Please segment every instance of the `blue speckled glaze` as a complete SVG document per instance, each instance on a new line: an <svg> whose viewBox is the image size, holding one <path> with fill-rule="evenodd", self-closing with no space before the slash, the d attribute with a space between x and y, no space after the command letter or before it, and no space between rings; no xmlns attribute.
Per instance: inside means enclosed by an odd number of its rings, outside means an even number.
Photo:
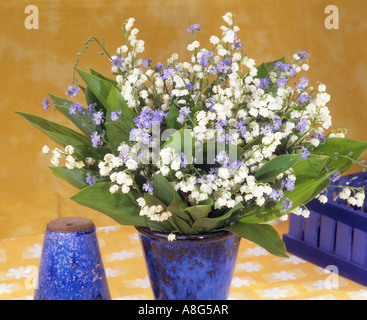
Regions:
<svg viewBox="0 0 367 320"><path fill-rule="evenodd" d="M171 242L167 240L167 234L152 232L146 228L137 227L144 254L154 298L157 300L226 300L228 297L239 246L240 238L233 234L228 232L220 232L197 235L183 235L177 236L177 239Z"/></svg>
<svg viewBox="0 0 367 320"><path fill-rule="evenodd" d="M110 300L110 295L102 260L96 235L95 228L86 231L70 232L58 232L46 231L45 234L39 269L38 286L35 290L34 300Z"/></svg>

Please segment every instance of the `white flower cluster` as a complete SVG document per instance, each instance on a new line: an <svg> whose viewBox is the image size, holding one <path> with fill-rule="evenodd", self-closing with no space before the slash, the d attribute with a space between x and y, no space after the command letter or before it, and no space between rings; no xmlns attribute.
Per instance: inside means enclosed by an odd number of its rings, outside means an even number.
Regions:
<svg viewBox="0 0 367 320"><path fill-rule="evenodd" d="M362 207L364 203L365 198L365 194L364 191L359 188L355 188L351 187L351 188L347 187L343 187L343 189L338 195L339 198L347 201L348 204L353 206ZM322 203L324 204L328 202L328 200L327 196L322 194L318 196L318 200ZM353 197L352 194L352 190L353 192ZM356 191L358 190L359 192Z"/></svg>
<svg viewBox="0 0 367 320"><path fill-rule="evenodd" d="M140 213L141 216L146 216L152 221L165 221L172 216L172 213L168 211L164 211L164 209L162 205L158 205L148 206L143 198L139 198L138 197L137 202L141 208Z"/></svg>
<svg viewBox="0 0 367 320"><path fill-rule="evenodd" d="M51 154L51 164L55 166L59 166L61 158L65 158L65 166L69 169L79 168L79 169L84 167L85 165L82 161L78 161L73 155L75 150L73 146L70 145L66 146L64 151L58 148L55 148L51 151L49 147L46 144L42 149L42 154Z"/></svg>

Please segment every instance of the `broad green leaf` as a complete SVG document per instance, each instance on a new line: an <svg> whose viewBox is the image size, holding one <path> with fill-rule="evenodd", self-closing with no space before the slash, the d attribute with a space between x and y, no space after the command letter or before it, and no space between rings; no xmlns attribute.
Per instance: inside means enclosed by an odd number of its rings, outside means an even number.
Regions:
<svg viewBox="0 0 367 320"><path fill-rule="evenodd" d="M174 101L171 106L170 108L168 117L166 119L166 127L170 129L171 128L178 130L182 128L183 124L179 123L177 120L177 119L179 116L179 111L176 105L175 101Z"/></svg>
<svg viewBox="0 0 367 320"><path fill-rule="evenodd" d="M222 227L226 225L228 220L229 220L234 213L244 208L242 204L240 203L233 208L229 210L221 216L213 218L203 218L195 221L192 227L194 231L199 232L208 232Z"/></svg>
<svg viewBox="0 0 367 320"><path fill-rule="evenodd" d="M76 69L76 70L87 85L87 90L90 89L101 104L106 108L107 104L108 95L109 95L112 85L111 83L100 78L96 76L79 69Z"/></svg>
<svg viewBox="0 0 367 320"><path fill-rule="evenodd" d="M90 144L90 138L87 137L78 132L75 131L69 128L50 121L37 116L21 112L15 112L26 120L63 147L70 145L86 144Z"/></svg>
<svg viewBox="0 0 367 320"><path fill-rule="evenodd" d="M159 199L167 206L167 210L171 212L175 215L179 217L188 223L193 222L189 214L190 213L185 212L187 205L182 199L167 179L160 173L155 175L153 182L153 195Z"/></svg>
<svg viewBox="0 0 367 320"><path fill-rule="evenodd" d="M100 78L111 83L114 86L118 85L116 84L118 83L114 80L104 76L96 71L97 70L90 69L91 74Z"/></svg>
<svg viewBox="0 0 367 320"><path fill-rule="evenodd" d="M75 126L77 127L85 134L89 137L95 130L95 125L91 117L84 114L83 115L79 114L76 115L68 113L72 103L71 101L61 98L60 98L50 93L48 93L54 103L54 105L58 112L59 112L72 121Z"/></svg>
<svg viewBox="0 0 367 320"><path fill-rule="evenodd" d="M129 132L135 126L134 121L136 115L133 108L129 108L118 89L110 82L104 79L81 70L77 69L78 72L87 85L87 90L90 89L98 101L102 104L106 111L106 122L104 123L108 140L114 153L116 153L116 151L121 142L129 140ZM110 119L111 112L118 110L122 111L120 118L121 119L115 122Z"/></svg>
<svg viewBox="0 0 367 320"><path fill-rule="evenodd" d="M50 167L50 168L54 175L62 179L73 186L79 189L82 189L89 186L89 185L86 181L87 174L90 173L94 178L96 182L108 181L109 179L105 177L100 177L98 173L98 172L82 168L80 169L76 168L72 169L69 169L65 167Z"/></svg>
<svg viewBox="0 0 367 320"><path fill-rule="evenodd" d="M114 152L116 152L119 145L124 141L129 141L129 134L131 129L134 128L134 123L135 113L133 109L129 108L118 89L112 86L107 99L107 103L106 107L107 111L106 118L107 119L105 124L107 137ZM122 112L119 117L120 119L115 122L110 119L111 112L121 110Z"/></svg>
<svg viewBox="0 0 367 320"><path fill-rule="evenodd" d="M165 232L170 232L175 230L175 227L171 224L172 219L171 218L165 221L152 221L148 218L146 218L146 222L150 229L154 231ZM144 198L148 206L152 206L154 205L156 206L161 205L164 209L164 211L167 211L167 206L160 200L152 195L148 194L149 193L144 193Z"/></svg>
<svg viewBox="0 0 367 320"><path fill-rule="evenodd" d="M263 63L259 66L256 68L258 69L257 78L261 79L264 78L268 77L270 72L273 70L276 62L281 62L285 63L286 62L284 57L282 58L271 62Z"/></svg>
<svg viewBox="0 0 367 320"><path fill-rule="evenodd" d="M196 221L202 218L207 218L209 214L212 210L212 205L213 207L214 202L212 199L208 199L208 201L205 201L205 202L195 206L191 206L186 208L185 210L190 213L191 216L194 221Z"/></svg>
<svg viewBox="0 0 367 320"><path fill-rule="evenodd" d="M176 153L180 155L183 151L184 152L187 158L189 163L190 163L190 159L194 156L195 144L194 138L191 135L191 131L187 129L182 128L178 131L174 129L167 130L168 133L172 133L169 137L165 137L163 133L162 135L162 139L164 139L168 138L167 141L163 144L162 148L165 148L169 147L175 150Z"/></svg>
<svg viewBox="0 0 367 320"><path fill-rule="evenodd" d="M179 233L186 234L191 234L195 233L194 231L187 221L186 221L179 216L177 215L173 215L172 218L172 222L171 222L179 232Z"/></svg>
<svg viewBox="0 0 367 320"><path fill-rule="evenodd" d="M81 205L94 209L107 215L120 224L124 225L147 226L144 216L139 216L140 208L131 195L120 192L113 194L111 194L109 190L111 183L107 182L101 182L91 186L85 187L70 199Z"/></svg>
<svg viewBox="0 0 367 320"><path fill-rule="evenodd" d="M102 111L105 115L106 111L106 110L102 103L100 102L93 92L88 86L85 91L85 100L87 104L87 105L96 104L95 107L94 107L97 112L100 111ZM101 126L103 127L104 125L102 122Z"/></svg>
<svg viewBox="0 0 367 320"><path fill-rule="evenodd" d="M325 189L331 182L328 178L337 171L342 174L352 167L355 163L367 149L367 142L361 141L342 138L327 138L324 144L321 145L313 150L313 153L328 155L329 160L327 164L328 176L315 188L313 192L310 196L306 201L306 204L313 199Z"/></svg>
<svg viewBox="0 0 367 320"><path fill-rule="evenodd" d="M239 222L233 225L224 227L223 229L234 233L239 236L259 245L270 253L276 256L284 258L288 258L285 245L277 232L271 225L267 224L251 224Z"/></svg>
<svg viewBox="0 0 367 320"><path fill-rule="evenodd" d="M312 154L305 160L301 160L294 164L292 168L293 169L297 179L297 181L307 180L313 178L318 178L322 174L327 173L326 169L331 160L329 156L325 156Z"/></svg>
<svg viewBox="0 0 367 320"><path fill-rule="evenodd" d="M343 138L327 138L324 143L315 148L312 152L314 154L327 155L333 157L334 162L330 165L335 169L337 168L340 173L342 173L346 171L353 166L353 165L367 149L367 142Z"/></svg>
<svg viewBox="0 0 367 320"><path fill-rule="evenodd" d="M273 180L280 174L289 169L294 165L301 159L302 155L300 154L292 154L288 155L281 155L267 162L256 172L255 177L257 181L268 182Z"/></svg>
<svg viewBox="0 0 367 320"><path fill-rule="evenodd" d="M293 203L291 210L299 206L306 204L306 200L312 195L314 191L325 178L326 176L325 174L318 179L312 179L295 182L295 189L291 191L286 190L284 193L284 197L278 203L271 201L267 202L263 207L256 206L252 209L245 213L243 217L239 219L240 222L251 223L262 223L274 220L286 214L282 212L283 206L281 203L283 199L289 198Z"/></svg>

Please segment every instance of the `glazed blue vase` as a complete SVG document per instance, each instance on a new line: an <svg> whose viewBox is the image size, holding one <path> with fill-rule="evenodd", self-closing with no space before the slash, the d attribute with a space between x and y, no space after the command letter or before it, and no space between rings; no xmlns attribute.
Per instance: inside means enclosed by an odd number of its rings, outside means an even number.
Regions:
<svg viewBox="0 0 367 320"><path fill-rule="evenodd" d="M110 300L110 294L97 239L94 223L88 219L72 217L53 220L48 224L45 232L43 245L39 268L38 284L35 290L34 299L37 300Z"/></svg>
<svg viewBox="0 0 367 320"><path fill-rule="evenodd" d="M159 300L227 300L235 266L240 242L240 238L232 233L224 231L194 235L176 235L176 240L172 241L168 241L166 233L153 232L147 228L141 227L136 227L139 233L140 240L143 250L154 299Z"/></svg>

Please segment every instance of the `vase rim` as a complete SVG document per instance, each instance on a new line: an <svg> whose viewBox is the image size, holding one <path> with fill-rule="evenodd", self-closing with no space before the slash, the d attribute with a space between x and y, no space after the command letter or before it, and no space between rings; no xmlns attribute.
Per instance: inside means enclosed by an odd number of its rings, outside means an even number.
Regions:
<svg viewBox="0 0 367 320"><path fill-rule="evenodd" d="M170 242L175 243L180 242L178 243L187 242L202 242L200 243L208 242L212 242L229 238L237 236L235 234L229 231L217 231L205 233L195 234L181 234L175 233L176 237L175 241L169 241L168 238L169 233L162 232L158 231L153 231L146 227L135 226L136 230L141 234L145 236L156 240Z"/></svg>

